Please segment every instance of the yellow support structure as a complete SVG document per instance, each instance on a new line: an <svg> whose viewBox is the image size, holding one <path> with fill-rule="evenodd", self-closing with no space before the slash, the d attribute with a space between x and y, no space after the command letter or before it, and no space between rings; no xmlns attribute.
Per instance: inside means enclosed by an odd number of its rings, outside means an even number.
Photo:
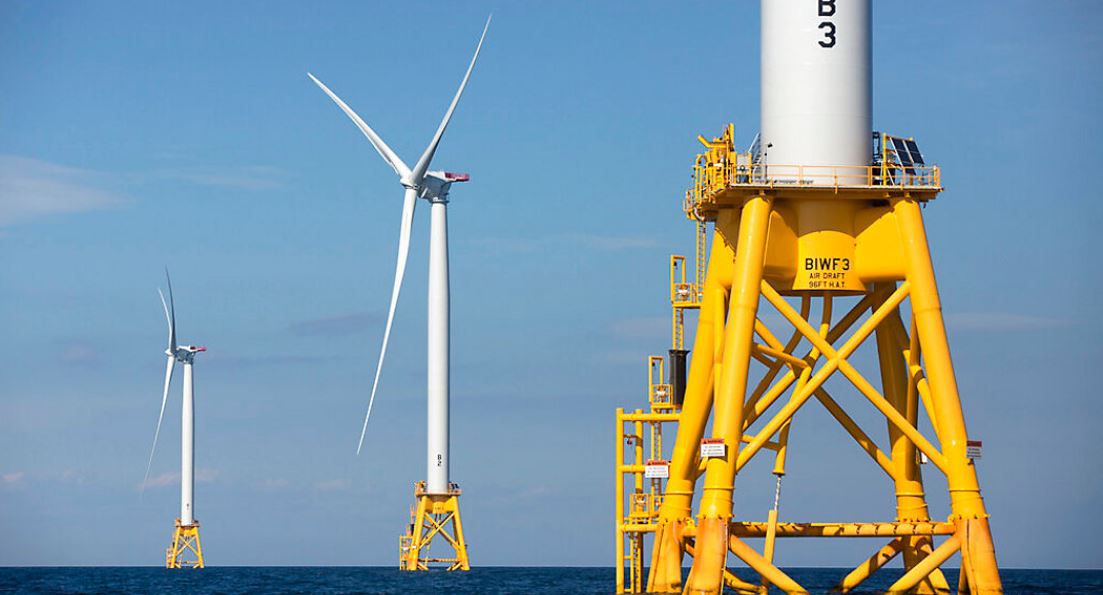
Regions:
<svg viewBox="0 0 1103 595"><path fill-rule="evenodd" d="M172 542L166 550L166 568L204 568L204 561L199 534L199 524L197 520L192 525L182 525L180 519L176 519Z"/></svg>
<svg viewBox="0 0 1103 595"><path fill-rule="evenodd" d="M644 536L656 530L659 510L664 498L664 483L670 467L670 460L664 453L663 424L677 424L681 405L676 398L676 388L666 375L675 365L661 356L648 356L647 392L649 412L638 410L628 413L618 408L616 428L617 443L616 496L617 592L642 592L644 584ZM696 251L692 278L686 266L686 256L672 255L669 262L670 298L672 314L671 354L675 355L684 349L684 311L700 308L705 268L705 246L707 231L704 222L698 221L695 230ZM626 460L625 446L631 446L631 460ZM632 490L626 493L625 484L630 480ZM631 424L631 432L625 433L625 424ZM627 567L627 588L624 582Z"/></svg>
<svg viewBox="0 0 1103 595"><path fill-rule="evenodd" d="M715 226L708 260L692 282L687 279L684 256L671 258L672 344L677 350L685 342L680 309L700 309L683 401L676 410L677 432L662 491L644 491L639 479L634 494L625 494L625 476L648 470L638 453L626 462L624 424L647 422L660 413L618 413L617 487L618 592L719 593L726 587L745 593L764 593L771 586L791 594L807 592L773 562L780 540L792 538L869 538L889 541L838 581L837 591L851 592L891 560L899 557L906 571L889 593L949 593L949 584L939 567L956 553L962 554L958 593L1002 594L997 564L951 359L920 207L941 192L939 167L900 164L890 153L892 136L879 136L880 158L868 168L785 165L796 176L774 177L751 153L737 153L731 124L716 139L699 138L705 148L694 164L694 185L686 195L685 211L698 227L698 240L707 221ZM780 486L787 456L800 456L787 447L795 418L811 400L821 404L895 487L896 518L847 523L790 522L779 518ZM777 490L774 507L763 522L733 519L736 478L762 450L773 451ZM887 441L882 446L848 414L855 400L836 401L824 385L833 376L845 379L859 396L883 416ZM943 473L949 489L950 509L944 520L932 519L925 496L920 457L929 473ZM865 344L876 350L879 378L867 378L849 360ZM640 584L639 550L646 534L651 536L650 573L645 584ZM758 574L760 582L736 576L726 565L733 555ZM641 492L652 507L636 517L624 510ZM780 316L792 337L784 343L765 321ZM766 538L762 553L744 542L746 538ZM683 585L682 563L688 553L694 565ZM624 539L634 540L625 559ZM868 487L847 486L851 494ZM622 580L626 562L631 580ZM656 384L652 359L651 393Z"/></svg>
<svg viewBox="0 0 1103 595"><path fill-rule="evenodd" d="M406 571L426 571L436 567L442 567L450 571L458 570L463 571L471 570L460 515L458 500L462 492L455 484L451 484L448 494L430 494L425 491L425 481L420 481L415 484L416 507L411 510L411 520L406 532L399 540L399 569ZM434 540L444 541L454 554L449 557L431 557L430 548Z"/></svg>
<svg viewBox="0 0 1103 595"><path fill-rule="evenodd" d="M667 400L652 401L652 410L646 412L638 409L627 413L622 409L617 410L616 427L617 453L615 471L615 485L616 499L615 522L617 571L616 580L618 592L642 592L643 580L644 535L654 531L659 508L662 504L664 479L670 462L663 457L662 431L663 424L676 423L679 415L673 411ZM662 357L652 356L649 360L654 370L657 361L661 363ZM627 566L627 589L625 586L625 571ZM625 489L626 484L631 486L630 490ZM626 434L626 424L630 429Z"/></svg>

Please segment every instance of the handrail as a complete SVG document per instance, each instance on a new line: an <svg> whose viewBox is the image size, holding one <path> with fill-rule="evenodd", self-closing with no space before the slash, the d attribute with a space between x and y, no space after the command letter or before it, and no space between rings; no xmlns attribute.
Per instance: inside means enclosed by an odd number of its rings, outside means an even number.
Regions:
<svg viewBox="0 0 1103 595"><path fill-rule="evenodd" d="M749 162L750 154L737 154L749 161L711 163L699 161L694 167L695 177L694 199L696 203L728 187L753 186L784 187L824 187L841 188L860 187L883 188L939 188L941 180L939 166L913 166L881 165L859 166L782 164L766 164L744 165Z"/></svg>
<svg viewBox="0 0 1103 595"><path fill-rule="evenodd" d="M725 190L737 188L796 188L933 190L941 190L941 172L937 166L895 164L882 159L882 163L862 166L841 165L765 164L754 160L753 149L741 153L734 149L734 130L730 124L720 136L710 141L699 137L706 150L697 156L693 169L694 186L687 192L686 213L692 215L697 207Z"/></svg>

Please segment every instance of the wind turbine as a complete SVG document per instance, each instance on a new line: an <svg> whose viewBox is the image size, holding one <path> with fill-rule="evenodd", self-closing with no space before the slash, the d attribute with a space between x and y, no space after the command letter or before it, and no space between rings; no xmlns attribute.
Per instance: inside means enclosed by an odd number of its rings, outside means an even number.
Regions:
<svg viewBox="0 0 1103 595"><path fill-rule="evenodd" d="M181 506L180 517L176 519L172 543L166 552L166 568L192 567L201 569L204 565L198 530L199 524L195 518L193 509L194 491L194 408L193 365L196 354L206 351L205 346L177 345L174 302L170 277L166 268L166 277L168 289L168 302L163 293L158 289L168 326L168 346L165 352L167 358L163 396L155 436L142 486L143 491L148 479L168 398L174 368L178 362L183 364L183 384L181 448ZM195 557L190 560L185 559L189 551Z"/></svg>
<svg viewBox="0 0 1103 595"><path fill-rule="evenodd" d="M447 207L450 188L453 183L469 181L469 175L428 169L473 70L491 21L489 17L467 70L433 137L413 168L406 165L372 128L341 99L311 73L307 74L340 108L356 125L399 177L404 193L396 269L382 345L357 452L361 451L377 390L406 266L416 200L421 197L431 203L428 299L427 465L427 480L414 486L418 501L416 512L412 512L411 527L404 538L400 566L406 570L427 569L428 559L419 555L434 536L442 532L444 522L452 519L455 536L445 536L456 551L456 558L447 560L452 569L469 569L458 506L459 489L449 481L449 287L447 221Z"/></svg>

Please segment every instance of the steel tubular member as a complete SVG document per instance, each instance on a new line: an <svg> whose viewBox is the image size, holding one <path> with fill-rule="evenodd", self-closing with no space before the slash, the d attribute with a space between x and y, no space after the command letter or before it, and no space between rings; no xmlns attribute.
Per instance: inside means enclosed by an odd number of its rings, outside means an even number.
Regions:
<svg viewBox="0 0 1103 595"><path fill-rule="evenodd" d="M919 204L913 199L905 198L891 201L892 210L896 217L907 263L907 278L915 287L911 300L916 329L923 352L940 442L946 457L945 468L950 496L952 514L963 521L966 539L961 545L964 572L970 591L975 595L1003 593L984 504L973 464L966 454L967 434L943 320L933 268Z"/></svg>
<svg viewBox="0 0 1103 595"><path fill-rule="evenodd" d="M725 329L723 358L721 368L721 389L714 401L713 437L723 439L732 453L726 457L709 459L702 493L698 526L697 553L686 586L687 593L717 593L722 587L722 575L727 553L727 525L732 513L732 495L736 466L735 452L740 443L743 430L744 399L751 356L751 346L759 299L758 287L762 280L766 236L773 200L766 195L749 199L742 209L739 224L728 318Z"/></svg>

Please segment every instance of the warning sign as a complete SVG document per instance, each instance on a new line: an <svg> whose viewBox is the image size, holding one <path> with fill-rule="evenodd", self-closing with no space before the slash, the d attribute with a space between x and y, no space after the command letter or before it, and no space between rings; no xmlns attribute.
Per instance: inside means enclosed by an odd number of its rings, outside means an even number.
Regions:
<svg viewBox="0 0 1103 595"><path fill-rule="evenodd" d="M968 440L966 454L968 459L982 459L982 441L976 440Z"/></svg>
<svg viewBox="0 0 1103 595"><path fill-rule="evenodd" d="M662 460L647 460L645 467L645 478L652 479L664 479L669 478L669 462Z"/></svg>
<svg viewBox="0 0 1103 595"><path fill-rule="evenodd" d="M711 458L722 458L726 456L726 445L722 438L707 438L700 441L700 456L702 459Z"/></svg>

